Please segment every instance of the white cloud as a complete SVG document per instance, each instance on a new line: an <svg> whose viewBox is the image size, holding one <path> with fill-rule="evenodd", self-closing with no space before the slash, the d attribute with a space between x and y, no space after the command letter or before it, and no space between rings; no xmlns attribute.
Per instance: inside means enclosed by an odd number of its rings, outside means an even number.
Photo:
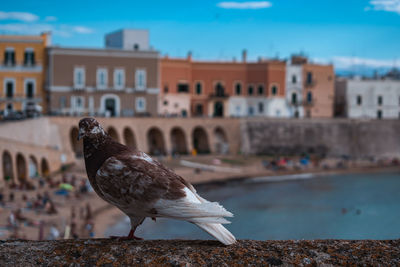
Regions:
<svg viewBox="0 0 400 267"><path fill-rule="evenodd" d="M14 24L0 24L0 31L4 31L7 33L15 34L19 34L36 35L46 31L50 31L54 35L64 37L70 37L74 34L89 34L95 32L91 29L86 27L80 26L57 25L33 23L16 23Z"/></svg>
<svg viewBox="0 0 400 267"><path fill-rule="evenodd" d="M272 3L268 1L250 1L246 2L221 2L217 4L218 7L226 9L261 9L268 8L272 6Z"/></svg>
<svg viewBox="0 0 400 267"><path fill-rule="evenodd" d="M369 2L371 6L364 9L367 11L372 9L374 10L378 10L390 12L394 12L398 14L400 14L400 0L372 0Z"/></svg>
<svg viewBox="0 0 400 267"><path fill-rule="evenodd" d="M388 60L372 59L367 58L351 57L350 57L337 56L332 58L334 64L336 68L340 68L344 69L349 68L353 66L363 66L375 68L388 67L393 67L396 61L392 60Z"/></svg>
<svg viewBox="0 0 400 267"><path fill-rule="evenodd" d="M46 16L45 18L45 22L46 21L50 22L57 21L57 17L53 16Z"/></svg>
<svg viewBox="0 0 400 267"><path fill-rule="evenodd" d="M38 20L40 18L36 15L31 13L25 12L8 12L0 11L0 20L17 20L27 22L33 22Z"/></svg>
<svg viewBox="0 0 400 267"><path fill-rule="evenodd" d="M87 27L81 26L76 26L71 28L73 29L72 30L77 33L84 34L88 34L93 33L93 30Z"/></svg>

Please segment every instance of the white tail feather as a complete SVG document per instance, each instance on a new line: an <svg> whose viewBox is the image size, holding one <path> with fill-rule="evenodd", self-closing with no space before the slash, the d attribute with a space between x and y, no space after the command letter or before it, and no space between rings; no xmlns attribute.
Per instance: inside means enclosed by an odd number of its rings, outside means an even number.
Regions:
<svg viewBox="0 0 400 267"><path fill-rule="evenodd" d="M214 237L221 242L226 245L230 245L235 243L236 241L235 237L224 227L220 224L204 223L194 223L198 226Z"/></svg>

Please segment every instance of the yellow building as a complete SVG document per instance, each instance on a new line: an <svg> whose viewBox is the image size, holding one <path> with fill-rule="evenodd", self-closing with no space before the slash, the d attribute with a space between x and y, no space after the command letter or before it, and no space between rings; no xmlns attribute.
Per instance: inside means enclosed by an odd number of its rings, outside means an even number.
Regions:
<svg viewBox="0 0 400 267"><path fill-rule="evenodd" d="M40 112L46 112L45 90L44 86L46 65L46 54L45 49L49 42L50 37L46 32L38 36L22 36L0 35L0 110L3 116L11 116L17 112L22 112L26 115L30 116Z"/></svg>

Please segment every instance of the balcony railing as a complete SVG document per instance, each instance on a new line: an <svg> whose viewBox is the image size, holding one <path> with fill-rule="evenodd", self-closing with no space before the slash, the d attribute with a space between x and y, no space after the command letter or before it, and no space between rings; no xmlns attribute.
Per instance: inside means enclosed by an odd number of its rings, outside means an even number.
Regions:
<svg viewBox="0 0 400 267"><path fill-rule="evenodd" d="M304 86L307 87L314 87L316 84L317 83L316 80L312 79L314 80L308 81L307 80L304 82Z"/></svg>
<svg viewBox="0 0 400 267"><path fill-rule="evenodd" d="M29 98L25 95L13 95L12 97L2 96L0 97L0 101L3 102L29 102L38 103L42 101L42 98L37 96L30 98Z"/></svg>

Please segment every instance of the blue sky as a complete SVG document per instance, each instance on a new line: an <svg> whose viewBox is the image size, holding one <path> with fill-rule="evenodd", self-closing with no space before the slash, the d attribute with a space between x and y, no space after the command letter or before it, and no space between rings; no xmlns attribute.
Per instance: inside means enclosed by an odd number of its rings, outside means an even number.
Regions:
<svg viewBox="0 0 400 267"><path fill-rule="evenodd" d="M337 68L350 68L354 65L362 65L375 68L382 67L400 66L400 0L296 0L244 1L213 1L209 0L195 1L133 1L108 1L104 0L92 1L25 1L16 0L3 3L0 7L0 34L36 34L44 30L51 30L53 34L53 44L68 46L103 47L103 34L122 28L141 28L150 29L151 45L162 53L174 57L184 57L190 49L196 59L230 60L234 57L239 58L242 50L247 48L249 58L255 60L258 56L287 58L291 53L303 52L318 62L334 62Z"/></svg>

